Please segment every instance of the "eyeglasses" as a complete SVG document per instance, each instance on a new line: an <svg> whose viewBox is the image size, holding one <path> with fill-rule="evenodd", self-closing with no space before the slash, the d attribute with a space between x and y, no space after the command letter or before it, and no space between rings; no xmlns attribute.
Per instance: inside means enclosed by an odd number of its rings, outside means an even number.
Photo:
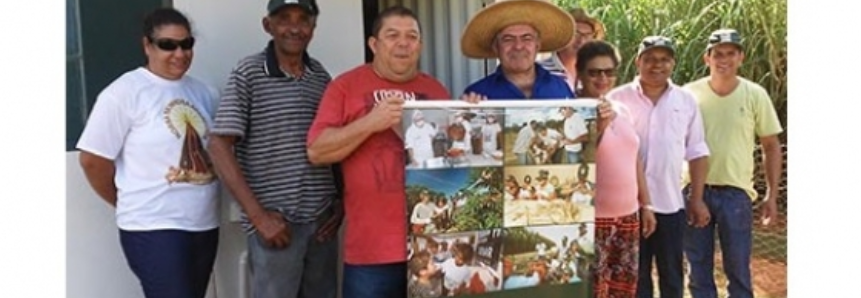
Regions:
<svg viewBox="0 0 861 298"><path fill-rule="evenodd" d="M599 69L595 68L597 69L586 69L586 75L587 75L592 78L596 78L600 76L602 74L607 77L611 78L616 77L616 69L614 68Z"/></svg>
<svg viewBox="0 0 861 298"><path fill-rule="evenodd" d="M593 31L586 32L580 31L576 31L576 35L581 38L585 38L587 37L591 39L595 39L596 35L597 34Z"/></svg>
<svg viewBox="0 0 861 298"><path fill-rule="evenodd" d="M188 50L192 49L195 43L194 37L189 37L182 40L177 40L166 38L156 39L150 38L151 42L158 48L165 51L174 51L178 48L181 48L183 50Z"/></svg>

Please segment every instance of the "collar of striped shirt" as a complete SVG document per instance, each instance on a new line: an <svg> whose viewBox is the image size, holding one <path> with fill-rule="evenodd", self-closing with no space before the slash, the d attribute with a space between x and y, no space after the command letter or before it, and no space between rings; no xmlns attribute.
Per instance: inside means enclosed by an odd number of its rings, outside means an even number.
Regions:
<svg viewBox="0 0 861 298"><path fill-rule="evenodd" d="M285 73L281 68L276 55L274 45L274 41L270 40L267 45L265 52L266 60L264 65L265 69L264 70L267 76L274 77L283 77L292 76L292 75ZM305 51L302 57L302 61L306 70L309 70L313 72L317 72L324 71L314 63L313 63L311 58L307 51Z"/></svg>

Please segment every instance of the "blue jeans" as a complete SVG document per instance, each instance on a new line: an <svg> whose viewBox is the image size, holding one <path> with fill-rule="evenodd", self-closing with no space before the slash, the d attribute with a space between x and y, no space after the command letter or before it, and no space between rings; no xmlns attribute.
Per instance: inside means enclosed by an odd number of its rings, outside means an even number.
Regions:
<svg viewBox="0 0 861 298"><path fill-rule="evenodd" d="M406 262L398 263L374 265L353 265L345 263L343 273L343 298L403 298L407 296L407 267Z"/></svg>
<svg viewBox="0 0 861 298"><path fill-rule="evenodd" d="M123 251L131 270L139 280L146 298L201 298L205 297L217 250L219 235L218 228L207 231L195 232L176 230L132 231L120 230L120 240Z"/></svg>
<svg viewBox="0 0 861 298"><path fill-rule="evenodd" d="M578 150L577 152L573 151L565 151L567 155L567 163L570 164L576 164L580 163L580 153Z"/></svg>
<svg viewBox="0 0 861 298"><path fill-rule="evenodd" d="M691 267L689 288L694 298L716 298L717 294L714 276L715 230L717 230L723 261L724 272L728 280L728 293L731 298L753 298L750 264L752 245L752 227L753 219L751 199L743 189L732 187L707 187L704 192L704 200L711 214L712 221L705 227L699 229L687 225L685 239L685 252Z"/></svg>
<svg viewBox="0 0 861 298"><path fill-rule="evenodd" d="M637 291L637 298L652 298L654 293L652 277L653 260L657 265L659 290L661 298L682 298L684 290L683 253L684 242L683 237L687 223L685 209L673 213L667 214L654 213L657 223L655 232L648 238L641 238L639 261L639 275Z"/></svg>
<svg viewBox="0 0 861 298"><path fill-rule="evenodd" d="M252 286L253 298L297 297L308 298L335 298L337 294L337 280L338 242L337 237L325 242L318 242L314 235L320 222L305 224L289 224L292 233L289 246L280 250L269 247L256 232L250 235L248 240L249 258L251 266Z"/></svg>

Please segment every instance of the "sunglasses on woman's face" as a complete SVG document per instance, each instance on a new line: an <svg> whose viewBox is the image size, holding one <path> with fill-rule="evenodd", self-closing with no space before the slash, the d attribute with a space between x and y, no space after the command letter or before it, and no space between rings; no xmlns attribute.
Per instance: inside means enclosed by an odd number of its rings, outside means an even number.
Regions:
<svg viewBox="0 0 861 298"><path fill-rule="evenodd" d="M607 77L611 78L616 76L616 69L614 68L600 69L596 68L594 69L588 69L587 68L586 73L589 77L596 78L600 76L602 74Z"/></svg>
<svg viewBox="0 0 861 298"><path fill-rule="evenodd" d="M194 37L189 37L182 40L178 40L166 38L154 39L151 38L151 42L158 48L165 51L174 51L178 48L181 48L183 50L189 50L193 48L195 41Z"/></svg>

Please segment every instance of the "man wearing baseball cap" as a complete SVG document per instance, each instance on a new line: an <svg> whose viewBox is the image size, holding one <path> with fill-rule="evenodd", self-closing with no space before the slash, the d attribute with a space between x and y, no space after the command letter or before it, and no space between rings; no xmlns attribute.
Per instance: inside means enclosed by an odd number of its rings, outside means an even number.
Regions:
<svg viewBox="0 0 861 298"><path fill-rule="evenodd" d="M319 16L319 9L317 5L315 0L270 0L267 5L267 9L270 16L275 14L282 8L294 5L300 7L306 11L309 15L315 16Z"/></svg>
<svg viewBox="0 0 861 298"><path fill-rule="evenodd" d="M314 0L273 0L268 2L261 26L271 37L265 48L241 59L230 73L211 131L209 147L213 162L220 178L242 210L241 225L247 236L247 248L251 272L251 290L254 298L295 298L299 297L336 298L339 243L337 233L344 213L337 167L310 165L305 149L306 137L303 132L308 130L315 114L306 112L318 106L331 77L322 64L307 53L320 12Z"/></svg>
<svg viewBox="0 0 861 298"><path fill-rule="evenodd" d="M635 62L639 74L630 83L620 86L608 93L607 97L614 99L627 107L640 140L640 151L645 167L646 184L652 204L641 206L644 222L653 216L656 226L651 236L645 232L639 246L639 273L637 297L653 297L652 267L653 261L657 266L660 298L682 298L684 290L683 256L684 242L682 237L687 223L704 227L708 221L708 213L702 200L703 181L708 165L709 150L705 140L701 116L694 94L673 83L670 78L675 64L675 48L672 39L662 36L650 36L643 39L640 43ZM693 179L692 195L689 201L683 197L681 184L684 162L688 163Z"/></svg>
<svg viewBox="0 0 861 298"><path fill-rule="evenodd" d="M782 166L781 145L778 136L783 130L769 95L763 87L738 75L738 71L744 59L744 48L740 33L732 28L713 31L708 38L704 60L709 69L709 76L687 84L685 88L695 94L702 114L705 131L705 137L711 151L710 164L705 180L703 199L713 220L704 226L693 225L687 228L685 239L685 253L690 264L689 288L694 298L717 296L714 278L715 229L720 231L718 235L730 298L753 298L750 264L753 220L752 201L758 197L753 185L755 139L762 145L764 166L767 188L762 221L767 224L778 216L777 203Z"/></svg>

